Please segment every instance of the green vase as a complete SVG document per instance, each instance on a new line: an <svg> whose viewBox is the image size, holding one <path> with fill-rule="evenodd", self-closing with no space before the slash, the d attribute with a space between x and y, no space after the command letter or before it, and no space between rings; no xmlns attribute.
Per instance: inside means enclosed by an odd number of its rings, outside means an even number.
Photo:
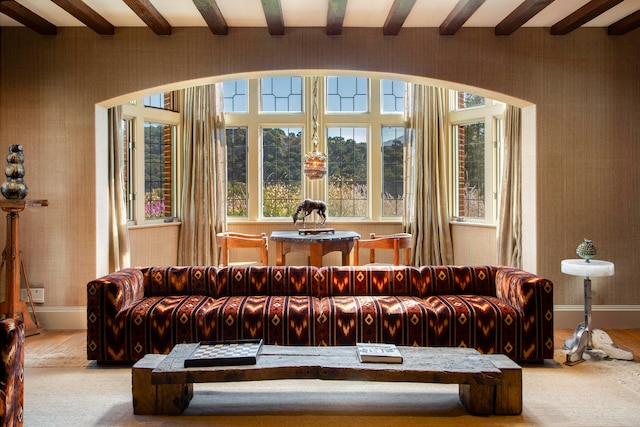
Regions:
<svg viewBox="0 0 640 427"><path fill-rule="evenodd" d="M583 242L577 246L576 250L576 254L588 262L592 258L597 254L597 250L590 239L584 238Z"/></svg>

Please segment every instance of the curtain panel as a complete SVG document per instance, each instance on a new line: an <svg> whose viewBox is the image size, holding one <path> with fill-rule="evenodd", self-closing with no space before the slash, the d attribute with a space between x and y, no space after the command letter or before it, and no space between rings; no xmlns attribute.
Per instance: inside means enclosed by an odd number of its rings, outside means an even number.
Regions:
<svg viewBox="0 0 640 427"><path fill-rule="evenodd" d="M497 232L497 243L498 263L518 268L522 267L522 238L521 171L522 152L521 145L521 108L506 105L504 125L505 129L504 142L504 160L499 198L499 210Z"/></svg>
<svg viewBox="0 0 640 427"><path fill-rule="evenodd" d="M448 148L446 115L448 110L448 93L446 89L415 84L411 84L408 88L405 123L405 134L407 143L405 177L405 205L403 223L404 231L412 234L413 243L412 264L417 266L432 265L446 265L453 264L453 252L448 209L448 180L451 175L450 166L450 154Z"/></svg>
<svg viewBox="0 0 640 427"><path fill-rule="evenodd" d="M178 255L178 265L218 265L218 257L216 241L216 234L224 229L226 222L226 138L224 120L222 83L209 85L184 89L181 99L181 109L183 128L184 160L183 171L183 188L180 209L182 222L179 240Z"/></svg>
<svg viewBox="0 0 640 427"><path fill-rule="evenodd" d="M108 109L108 150L109 156L108 163L109 219L109 271L115 271L130 267L130 246L127 222L124 176L124 147L121 130L122 114L122 105Z"/></svg>

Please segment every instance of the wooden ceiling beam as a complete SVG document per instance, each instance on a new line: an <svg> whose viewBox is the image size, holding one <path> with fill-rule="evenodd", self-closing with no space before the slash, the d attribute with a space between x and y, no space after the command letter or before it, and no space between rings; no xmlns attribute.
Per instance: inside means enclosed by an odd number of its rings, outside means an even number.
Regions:
<svg viewBox="0 0 640 427"><path fill-rule="evenodd" d="M30 29L42 35L57 35L57 27L51 23L15 1L16 0L2 0L0 3L0 12L6 15Z"/></svg>
<svg viewBox="0 0 640 427"><path fill-rule="evenodd" d="M261 0L270 35L284 35L284 22L280 0Z"/></svg>
<svg viewBox="0 0 640 427"><path fill-rule="evenodd" d="M171 25L150 2L149 0L123 0L136 14L136 15L142 19L153 32L158 35L170 35L172 31Z"/></svg>
<svg viewBox="0 0 640 427"><path fill-rule="evenodd" d="M397 35L402 27L407 17L415 4L416 0L395 0L390 10L383 27L383 35Z"/></svg>
<svg viewBox="0 0 640 427"><path fill-rule="evenodd" d="M550 31L552 35L565 35L574 30L610 9L623 1L624 0L591 0L591 1L552 26Z"/></svg>
<svg viewBox="0 0 640 427"><path fill-rule="evenodd" d="M193 0L194 4L201 14L213 34L218 35L228 35L229 32L227 23L218 6L216 0Z"/></svg>
<svg viewBox="0 0 640 427"><path fill-rule="evenodd" d="M526 0L522 3L495 27L495 35L510 35L518 29L525 23L555 0Z"/></svg>
<svg viewBox="0 0 640 427"><path fill-rule="evenodd" d="M342 31L344 19L346 11L347 1L349 0L329 0L327 18L326 27L326 31L327 35L340 35Z"/></svg>
<svg viewBox="0 0 640 427"><path fill-rule="evenodd" d="M101 35L114 35L114 26L91 8L81 0L50 0L54 3L73 16L95 32Z"/></svg>
<svg viewBox="0 0 640 427"><path fill-rule="evenodd" d="M640 9L630 15L610 25L607 30L608 35L623 35L631 31L640 27Z"/></svg>
<svg viewBox="0 0 640 427"><path fill-rule="evenodd" d="M462 26L484 2L486 0L459 0L457 4L440 26L439 31L439 35L454 35Z"/></svg>

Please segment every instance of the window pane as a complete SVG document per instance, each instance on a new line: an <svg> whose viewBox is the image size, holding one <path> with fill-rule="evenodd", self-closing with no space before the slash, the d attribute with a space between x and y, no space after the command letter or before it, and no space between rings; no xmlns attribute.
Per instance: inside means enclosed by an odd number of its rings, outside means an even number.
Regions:
<svg viewBox="0 0 640 427"><path fill-rule="evenodd" d="M265 78L261 79L261 89L262 93L261 100L261 107L263 112L281 112L300 113L303 111L302 106L302 91L303 81L302 77L283 77Z"/></svg>
<svg viewBox="0 0 640 427"><path fill-rule="evenodd" d="M126 205L127 221L134 221L134 196L134 184L133 179L134 175L133 168L133 149L134 119L122 119L122 135L124 160L123 175L125 191L125 201Z"/></svg>
<svg viewBox="0 0 640 427"><path fill-rule="evenodd" d="M381 113L402 113L404 110L404 106L405 82L393 80L381 80L381 98L382 96L381 109Z"/></svg>
<svg viewBox="0 0 640 427"><path fill-rule="evenodd" d="M327 77L326 81L327 103L327 112L358 112L360 113L369 111L368 100L368 79L363 77Z"/></svg>
<svg viewBox="0 0 640 427"><path fill-rule="evenodd" d="M149 107L170 110L175 111L174 105L173 92L165 92L145 97L143 100L143 104L145 107Z"/></svg>
<svg viewBox="0 0 640 427"><path fill-rule="evenodd" d="M328 142L328 166L329 186L328 191L329 197L328 204L329 216L338 217L368 217L368 188L367 184L368 154L368 137L367 128L361 127L357 128L353 127L327 128Z"/></svg>
<svg viewBox="0 0 640 427"><path fill-rule="evenodd" d="M247 171L247 127L239 128L226 128L227 146L227 215L246 217L248 204Z"/></svg>
<svg viewBox="0 0 640 427"><path fill-rule="evenodd" d="M383 192L383 216L402 216L404 203L404 127L382 127L382 166L383 174L382 178Z"/></svg>
<svg viewBox="0 0 640 427"><path fill-rule="evenodd" d="M241 113L245 113L248 111L247 106L247 80L234 80L232 81L227 81L223 83L224 101L224 106L225 112Z"/></svg>
<svg viewBox="0 0 640 427"><path fill-rule="evenodd" d="M301 142L302 128L263 128L262 133L262 157L263 175L262 180L263 190L263 217L288 217L293 214L302 197L302 147Z"/></svg>
<svg viewBox="0 0 640 427"><path fill-rule="evenodd" d="M454 134L457 138L458 146L458 162L459 166L458 177L458 215L462 217L477 218L484 218L485 214L485 141L484 142L485 129L484 122L474 123L454 126Z"/></svg>
<svg viewBox="0 0 640 427"><path fill-rule="evenodd" d="M157 123L145 122L145 140L144 144L145 150L145 219L161 218L172 216L172 150L175 132L175 126Z"/></svg>
<svg viewBox="0 0 640 427"><path fill-rule="evenodd" d="M467 108L484 106L485 102L485 98L484 97L465 92L457 92L457 109L463 109Z"/></svg>

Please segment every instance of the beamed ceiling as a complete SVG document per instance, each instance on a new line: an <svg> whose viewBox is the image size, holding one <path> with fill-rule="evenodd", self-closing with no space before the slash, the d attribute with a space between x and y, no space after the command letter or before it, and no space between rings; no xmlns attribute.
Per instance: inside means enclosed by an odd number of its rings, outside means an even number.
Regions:
<svg viewBox="0 0 640 427"><path fill-rule="evenodd" d="M385 36L396 36L405 28L438 28L441 36L454 36L463 27L493 27L496 36L508 36L522 27L546 27L551 35L563 36L581 27L600 27L609 35L623 35L640 27L640 0L0 0L0 26L24 26L42 35L56 35L61 28L86 26L101 35L116 35L118 27L147 27L157 35L170 35L174 27L208 27L213 34L223 36L248 27L262 27L272 36L286 36L287 28L304 27L323 27L327 35L339 36L349 27L379 28Z"/></svg>

